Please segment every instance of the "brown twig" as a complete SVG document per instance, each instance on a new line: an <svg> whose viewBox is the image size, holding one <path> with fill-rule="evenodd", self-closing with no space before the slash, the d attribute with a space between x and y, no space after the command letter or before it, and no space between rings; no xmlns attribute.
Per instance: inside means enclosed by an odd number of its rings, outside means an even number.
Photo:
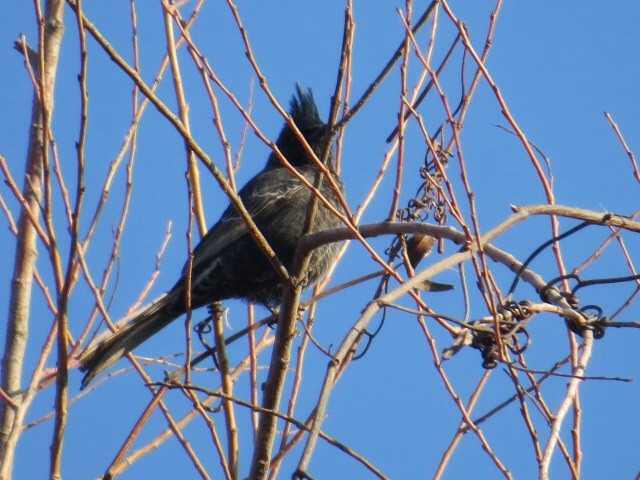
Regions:
<svg viewBox="0 0 640 480"><path fill-rule="evenodd" d="M629 157L633 171L634 176L640 184L640 171L637 164L634 153L631 150L625 140L618 126L608 112L604 112L605 117L609 122L614 130L615 133L623 148Z"/></svg>

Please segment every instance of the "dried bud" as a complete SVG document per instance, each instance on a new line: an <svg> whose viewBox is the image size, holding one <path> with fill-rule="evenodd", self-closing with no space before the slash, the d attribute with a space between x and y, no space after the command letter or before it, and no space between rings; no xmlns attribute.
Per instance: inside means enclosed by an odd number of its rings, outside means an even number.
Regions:
<svg viewBox="0 0 640 480"><path fill-rule="evenodd" d="M444 283L440 283L429 280L424 280L419 286L422 290L430 292L439 292L448 291L454 289L454 285Z"/></svg>

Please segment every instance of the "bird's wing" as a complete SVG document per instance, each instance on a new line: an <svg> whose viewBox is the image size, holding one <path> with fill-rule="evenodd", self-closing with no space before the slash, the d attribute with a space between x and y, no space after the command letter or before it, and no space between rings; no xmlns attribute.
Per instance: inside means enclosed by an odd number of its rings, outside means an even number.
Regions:
<svg viewBox="0 0 640 480"><path fill-rule="evenodd" d="M263 172L250 181L239 193L239 195L252 218L256 224L264 224L270 218L289 206L296 200L300 198L298 192L306 187L300 182L294 180L290 174L283 177L282 172L276 169ZM205 235L194 250L193 271L198 271L201 266L210 265L223 249L234 243L248 232L245 222L238 214L234 207L230 205L216 224Z"/></svg>

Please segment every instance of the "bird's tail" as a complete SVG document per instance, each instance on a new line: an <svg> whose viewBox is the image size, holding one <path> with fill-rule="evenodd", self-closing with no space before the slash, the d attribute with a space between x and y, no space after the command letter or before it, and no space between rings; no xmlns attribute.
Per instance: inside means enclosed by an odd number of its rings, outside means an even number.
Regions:
<svg viewBox="0 0 640 480"><path fill-rule="evenodd" d="M103 372L125 355L176 319L182 312L173 308L181 293L172 291L159 298L150 305L130 315L124 319L124 325L114 332L108 331L96 338L91 343L79 356L80 370L86 372L81 385L83 389L97 376Z"/></svg>

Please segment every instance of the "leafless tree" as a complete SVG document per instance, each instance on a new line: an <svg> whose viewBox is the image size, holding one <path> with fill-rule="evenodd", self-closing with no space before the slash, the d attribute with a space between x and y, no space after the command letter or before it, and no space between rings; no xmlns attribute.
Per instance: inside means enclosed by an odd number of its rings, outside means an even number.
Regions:
<svg viewBox="0 0 640 480"><path fill-rule="evenodd" d="M458 411L448 418L453 433L433 476L439 479L453 463L466 461L455 455L464 435L473 436L502 477L513 478L509 465L521 452L498 451L484 429L499 413L514 406L541 478L548 479L552 457L560 456L565 477L581 478L583 433L580 387L588 378L589 362L607 328L638 328L638 323L617 320L632 306L640 286L635 257L626 244L640 231L636 212L598 212L557 204L549 161L520 128L487 65L503 1L488 9L483 42L474 41L451 0L434 1L427 5L409 0L396 12L405 34L389 47L390 59L361 95L353 89L357 12L351 0L345 0L342 42L330 110L338 167L348 171L354 160L342 155L349 142L348 132L383 87L388 87L390 74L399 78L397 121L382 159L367 158L366 169L378 171L363 197L342 217L343 228L302 237L296 254L299 260L324 243L344 241L337 272L355 250L371 259L365 269L349 271L341 282L327 280L306 301L294 281L285 289L274 329L264 327L276 318L256 319L257 308L246 307L246 328L231 334L222 315L215 315L194 338L191 314L185 324L186 343L176 342L183 356L148 359L133 356L84 392L68 376L77 366L77 357L99 327L115 329L109 310L118 281L120 251L127 243L126 229L134 191L134 163L147 161L136 154L142 118L159 113L184 145L184 157L163 162L180 162L185 173L188 210L185 234L189 251L208 228L204 197L212 184L233 199L247 140L253 134L272 150L275 140L261 125L252 99L263 98L263 108L284 121L289 117L255 51L246 17L232 0L223 6L202 0L157 2L165 34L164 55L153 72L153 60L141 59L137 4L130 1L130 47L106 33L103 18L89 18L81 0L34 2L39 38L22 37L15 43L34 91L26 164L19 168L0 156L0 167L8 188L0 192L4 220L13 235L15 262L11 280L2 278L9 305L0 394L0 480L11 479L17 448L24 433L48 422L51 426L50 478L61 478L70 406L106 394L113 378L137 374L152 396L127 435L111 440L117 455L101 454L104 479L117 477L134 464L155 461L154 450L173 437L194 468L190 476L206 478L313 478L312 462L320 441L362 466L362 478L387 478L376 457L361 454L345 439L333 438L323 427L335 387L352 365L376 346L381 325L392 314L414 319L421 333L421 354L428 354L440 388ZM504 141L517 142L532 175L519 181L544 193L543 204L513 207L493 229L483 228L485 214L476 200L463 133L479 85L490 87L494 104L503 114ZM92 169L87 146L92 129L92 61L111 62L103 71L132 88L132 109L123 142L106 170ZM195 36L203 11L224 9L234 21L250 72L228 84L214 59L218 49ZM66 53L78 58L78 129L73 134L56 130L54 99L65 101L55 77L63 39L75 36ZM318 310L348 297L361 313L334 327L331 342L315 335ZM563 351L552 350L543 371L533 369L528 359L530 342L547 343L541 326L550 319L563 321L554 334L567 333ZM580 293L587 287L603 288L614 281L628 289L615 308L584 304ZM216 145L193 132L196 121L190 108L195 94L208 101L198 107L212 119ZM486 370L462 389L448 367L462 361L480 363ZM455 300L447 306L432 299L450 287L432 280L436 274L459 271ZM594 247L585 259L577 258L566 245L587 226ZM54 391L54 411L31 423L26 420L36 398ZM157 265L132 309L141 304L155 284L171 234L171 227L157 253ZM610 114L606 117L640 184L637 162ZM160 411L166 429L141 442L140 437L154 412ZM490 386L497 372L504 372L513 394L505 398ZM208 432L208 445L196 444L185 427L196 422ZM84 318L70 318L69 304L83 297L87 308ZM487 166L486 181L507 182L505 173ZM608 267L603 258L613 256L625 265L626 273ZM541 247L526 252L516 245L527 236ZM183 70L197 71L199 80L185 84ZM475 412L481 399L494 407L481 414ZM458 352L475 350L481 355L452 358ZM394 403L394 393L380 388L380 395ZM38 319L31 307L37 289ZM232 343L245 354L227 354ZM92 255L95 244L110 252ZM174 97L158 91L171 85ZM213 358L217 369L201 368ZM176 178L176 190L184 187L184 178ZM158 365L168 369L166 376L158 375ZM308 374L310 363L322 374ZM571 435L561 429L571 421ZM587 268L598 276L582 277ZM364 213L375 222L363 224ZM243 312L236 308L234 324Z"/></svg>

